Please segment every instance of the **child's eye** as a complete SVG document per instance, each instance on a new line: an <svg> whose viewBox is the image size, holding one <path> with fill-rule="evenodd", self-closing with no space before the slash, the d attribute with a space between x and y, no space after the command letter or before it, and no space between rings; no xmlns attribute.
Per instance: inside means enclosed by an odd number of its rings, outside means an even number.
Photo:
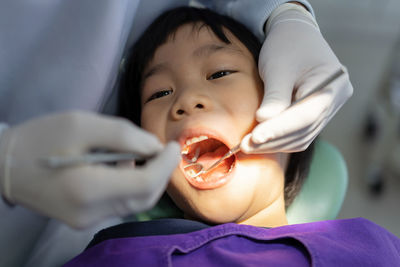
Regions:
<svg viewBox="0 0 400 267"><path fill-rule="evenodd" d="M168 89L170 90L165 90L159 91L151 95L146 102L146 103L155 99L163 97L168 95L172 93L173 92L172 89Z"/></svg>
<svg viewBox="0 0 400 267"><path fill-rule="evenodd" d="M217 79L223 77L227 75L229 75L236 72L237 71L225 70L223 71L219 71L214 73L206 79L209 80Z"/></svg>

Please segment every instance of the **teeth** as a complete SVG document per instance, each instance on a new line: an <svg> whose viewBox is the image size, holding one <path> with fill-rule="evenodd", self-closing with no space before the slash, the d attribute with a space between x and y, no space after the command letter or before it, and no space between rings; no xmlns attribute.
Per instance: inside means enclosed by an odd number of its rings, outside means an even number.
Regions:
<svg viewBox="0 0 400 267"><path fill-rule="evenodd" d="M196 137L194 137L190 139L186 140L186 146L192 145L192 144L203 141L204 140L208 139L208 137L203 135L202 136Z"/></svg>
<svg viewBox="0 0 400 267"><path fill-rule="evenodd" d="M184 148L184 150L180 153L183 155L187 155L189 151L188 147Z"/></svg>
<svg viewBox="0 0 400 267"><path fill-rule="evenodd" d="M194 163L197 162L198 158L200 154L200 148L197 148L194 156L191 160L193 164Z"/></svg>
<svg viewBox="0 0 400 267"><path fill-rule="evenodd" d="M193 169L189 169L187 172L187 174L191 177L195 177L197 174Z"/></svg>
<svg viewBox="0 0 400 267"><path fill-rule="evenodd" d="M230 167L230 170L229 168L228 173L232 171L233 167L234 164L233 163Z"/></svg>

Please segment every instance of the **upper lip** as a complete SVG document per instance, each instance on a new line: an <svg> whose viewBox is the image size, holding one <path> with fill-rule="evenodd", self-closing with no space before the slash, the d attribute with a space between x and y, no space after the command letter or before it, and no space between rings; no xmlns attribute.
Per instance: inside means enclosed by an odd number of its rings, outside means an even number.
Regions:
<svg viewBox="0 0 400 267"><path fill-rule="evenodd" d="M194 137L198 137L202 135L206 136L210 138L213 138L223 143L229 148L233 147L233 142L227 138L217 130L201 126L197 126L199 127L192 127L184 129L181 133L178 139L178 142L182 148L186 145L186 140L190 139Z"/></svg>

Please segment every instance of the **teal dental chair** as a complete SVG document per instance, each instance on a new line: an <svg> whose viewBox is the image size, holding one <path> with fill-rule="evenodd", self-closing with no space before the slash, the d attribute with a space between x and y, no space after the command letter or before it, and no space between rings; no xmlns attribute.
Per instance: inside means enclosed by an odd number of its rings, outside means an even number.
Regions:
<svg viewBox="0 0 400 267"><path fill-rule="evenodd" d="M323 140L318 140L315 144L314 149L314 153L310 168L310 172L301 189L301 190L287 210L287 217L289 224L294 224L325 220L331 220L336 218L344 201L348 183L348 176L346 164L341 154L334 146ZM182 216L181 212L175 208L170 199L164 196L152 210L142 213L136 215L136 220L141 221L163 218L173 218Z"/></svg>
<svg viewBox="0 0 400 267"><path fill-rule="evenodd" d="M343 157L339 151L334 146L323 140L318 140L315 144L313 157L310 168L310 172L299 193L293 202L288 208L287 213L287 217L289 224L293 224L336 219L344 200L348 184L348 176L347 167Z"/></svg>

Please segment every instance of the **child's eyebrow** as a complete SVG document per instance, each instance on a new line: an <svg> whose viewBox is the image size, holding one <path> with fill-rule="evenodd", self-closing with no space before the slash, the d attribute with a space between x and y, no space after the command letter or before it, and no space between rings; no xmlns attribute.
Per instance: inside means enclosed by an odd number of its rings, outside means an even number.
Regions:
<svg viewBox="0 0 400 267"><path fill-rule="evenodd" d="M239 54L243 55L243 53L240 49L235 47L231 45L230 46L226 45L212 44L208 44L198 48L193 52L193 56L197 57L210 56L215 53L221 51L222 51L235 54Z"/></svg>

